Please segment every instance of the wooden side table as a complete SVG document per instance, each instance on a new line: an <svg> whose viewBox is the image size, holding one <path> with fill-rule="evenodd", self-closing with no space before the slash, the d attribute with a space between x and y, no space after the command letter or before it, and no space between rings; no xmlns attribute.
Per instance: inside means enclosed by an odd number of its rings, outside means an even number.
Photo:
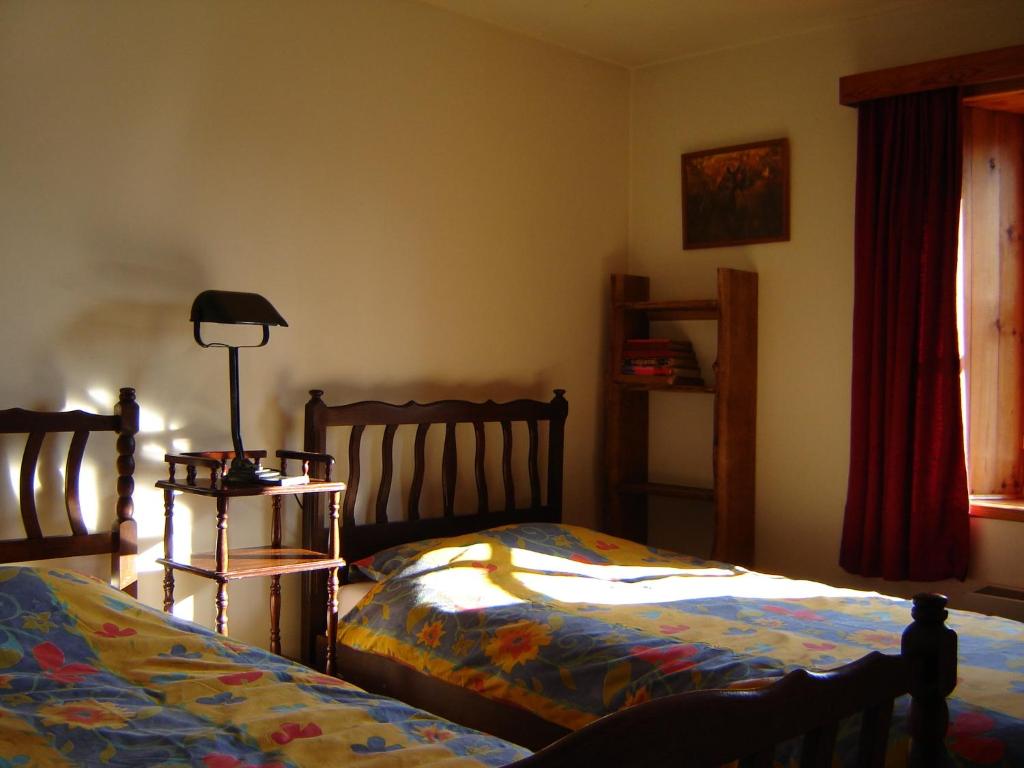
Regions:
<svg viewBox="0 0 1024 768"><path fill-rule="evenodd" d="M330 480L334 459L326 454L282 450L276 452L283 473L287 459L302 461L303 475L307 474L311 461L326 466L325 479L312 478L300 484L286 485L248 484L244 485L224 484L223 477L226 466L235 455L232 451L171 454L165 456L169 471L168 479L155 483L164 493L165 518L164 535L164 557L157 560L164 566L164 610L170 613L174 604L174 570L182 570L217 582L217 608L216 631L225 636L228 631L228 581L260 576L270 576L270 651L280 655L280 578L282 574L327 570L327 652L325 666L326 674L333 674L335 663L335 638L338 616L338 569L346 564L340 555L339 521L338 514L340 495L346 484ZM173 554L173 515L174 499L177 492L215 498L217 511L217 535L215 552L194 554L186 561L175 560ZM330 518L328 553L282 546L282 498L292 494L330 493L328 509ZM270 545L231 550L228 545L228 510L230 498L267 496L272 498L273 513ZM258 462L266 456L266 451L246 451L246 456ZM175 477L178 466L185 466L186 476L183 480ZM209 471L209 477L197 478L199 467Z"/></svg>

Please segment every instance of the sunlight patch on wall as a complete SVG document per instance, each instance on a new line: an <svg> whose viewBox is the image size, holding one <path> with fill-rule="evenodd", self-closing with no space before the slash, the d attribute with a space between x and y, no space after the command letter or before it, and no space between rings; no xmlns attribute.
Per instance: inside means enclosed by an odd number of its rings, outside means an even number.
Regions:
<svg viewBox="0 0 1024 768"><path fill-rule="evenodd" d="M172 612L175 617L191 621L195 621L194 596L190 595L182 598L176 597Z"/></svg>
<svg viewBox="0 0 1024 768"><path fill-rule="evenodd" d="M163 566L157 563L157 559L164 556L163 533L164 519L162 515L149 514L141 516L137 516L140 540L152 539L155 543L140 552L137 568L140 573L163 572ZM176 560L187 561L192 552L193 512L187 504L181 504L179 495L176 500L173 519L174 529L172 544ZM136 508L162 509L163 501L162 491L155 489L136 495Z"/></svg>
<svg viewBox="0 0 1024 768"><path fill-rule="evenodd" d="M193 514L192 509L187 505L178 503L182 497L179 496L174 508L174 527L172 542L176 560L187 560L192 552Z"/></svg>
<svg viewBox="0 0 1024 768"><path fill-rule="evenodd" d="M101 491L99 484L97 468L94 462L85 460L82 464L79 473L78 480L79 500L83 521L90 532L98 529L99 521L99 501L101 497ZM66 485L66 466L61 466L58 472ZM37 480L36 492L40 491L41 485Z"/></svg>
<svg viewBox="0 0 1024 768"><path fill-rule="evenodd" d="M158 564L156 559L163 556L163 542L157 542L146 548L140 550L137 563L137 571L141 573L163 572L163 566Z"/></svg>
<svg viewBox="0 0 1024 768"><path fill-rule="evenodd" d="M154 487L141 487L137 484L133 495L136 511L135 517L138 528L138 534L140 538L159 538L162 542L163 530L163 515L156 512L163 509L163 491ZM174 523L178 524L178 512L188 507L176 505ZM141 509L144 514L138 514Z"/></svg>
<svg viewBox="0 0 1024 768"><path fill-rule="evenodd" d="M163 444L159 442L145 442L139 448L139 452L145 459L151 459L156 462L160 462L164 461L164 456L167 452Z"/></svg>
<svg viewBox="0 0 1024 768"><path fill-rule="evenodd" d="M86 390L86 394L101 411L105 411L109 409L111 404L117 402L117 398L114 393L104 388L98 387L91 387Z"/></svg>
<svg viewBox="0 0 1024 768"><path fill-rule="evenodd" d="M9 482L15 500L20 504L20 459L10 461L8 468Z"/></svg>
<svg viewBox="0 0 1024 768"><path fill-rule="evenodd" d="M160 433L167 431L167 423L162 415L148 408L140 406L140 412L139 433Z"/></svg>

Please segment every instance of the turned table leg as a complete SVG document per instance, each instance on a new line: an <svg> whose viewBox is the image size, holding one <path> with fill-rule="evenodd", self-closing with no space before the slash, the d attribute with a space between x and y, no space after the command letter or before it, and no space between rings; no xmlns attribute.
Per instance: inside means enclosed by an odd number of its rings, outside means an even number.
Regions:
<svg viewBox="0 0 1024 768"><path fill-rule="evenodd" d="M338 594L339 590L338 567L333 567L328 570L327 577L327 638L325 658L325 673L332 676L335 672L336 652L336 642L339 605ZM335 492L330 495L329 510L330 523L329 536L329 552L331 559L340 557L339 505L340 493Z"/></svg>
<svg viewBox="0 0 1024 768"><path fill-rule="evenodd" d="M173 561L173 520L174 490L164 489L164 498L165 519L164 524L164 560ZM174 578L172 566L164 564L164 570L163 589L164 593L163 604L163 610L168 613L172 612L174 603Z"/></svg>
<svg viewBox="0 0 1024 768"><path fill-rule="evenodd" d="M270 648L272 653L280 655L281 651L280 619L281 611L281 592L280 575L275 574L270 577L270 617L271 621ZM281 548L282 538L282 496L273 496L272 501L273 512L272 519L272 525L271 546L275 549Z"/></svg>
<svg viewBox="0 0 1024 768"><path fill-rule="evenodd" d="M216 555L217 589L216 605L217 609L216 629L220 635L228 635L228 607L227 580L223 575L229 567L228 548L228 498L220 496L217 500L217 532Z"/></svg>

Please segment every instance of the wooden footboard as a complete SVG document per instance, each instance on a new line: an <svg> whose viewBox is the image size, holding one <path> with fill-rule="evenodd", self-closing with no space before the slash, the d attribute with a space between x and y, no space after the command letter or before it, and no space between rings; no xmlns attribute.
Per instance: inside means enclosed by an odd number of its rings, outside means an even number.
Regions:
<svg viewBox="0 0 1024 768"><path fill-rule="evenodd" d="M951 764L943 742L947 718L946 697L952 691L956 676L956 634L944 624L946 598L940 595L922 594L914 598L913 622L905 632L900 656L872 653L837 670L819 674L797 669L770 686L756 690L707 690L664 697L604 717L515 764L513 768L559 768L566 766L653 768L670 765L685 768L715 768L739 759L741 766L772 766L777 745L799 738L801 768L831 768L839 721L859 714L859 733L856 765L862 768L882 768L886 763L893 700L909 692L912 698L909 722L911 745L909 760L910 768L943 768Z"/></svg>

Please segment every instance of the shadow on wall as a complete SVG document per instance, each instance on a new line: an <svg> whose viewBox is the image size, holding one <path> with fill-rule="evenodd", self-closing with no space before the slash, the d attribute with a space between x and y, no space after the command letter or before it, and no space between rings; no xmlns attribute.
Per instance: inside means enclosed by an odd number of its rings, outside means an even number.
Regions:
<svg viewBox="0 0 1024 768"><path fill-rule="evenodd" d="M160 508L149 496L163 469L163 455L183 439L205 440L214 431L218 436L226 426L219 399L207 397L212 382L225 390L223 360L192 356L195 346L188 321L190 304L199 291L208 287L207 265L184 247L126 239L118 235L97 235L83 243L85 258L69 254L58 273L45 285L27 287L40 293L31 297L40 310L46 310L54 322L32 349L17 350L21 366L28 366L29 402L1 402L0 408L17 406L46 411L79 409L95 413L112 414L121 387L135 387L141 410L136 452L136 515L143 544L160 534L159 515L149 515L150 507ZM81 501L89 530L105 529L114 520L114 435L91 435L81 475ZM36 477L38 508L45 533L67 533L63 496L63 470L68 443L59 436L45 440ZM0 538L23 535L18 510L21 461L26 435L9 435L0 442L0 462L5 474L0 480L0 508L6 511L0 524Z"/></svg>

